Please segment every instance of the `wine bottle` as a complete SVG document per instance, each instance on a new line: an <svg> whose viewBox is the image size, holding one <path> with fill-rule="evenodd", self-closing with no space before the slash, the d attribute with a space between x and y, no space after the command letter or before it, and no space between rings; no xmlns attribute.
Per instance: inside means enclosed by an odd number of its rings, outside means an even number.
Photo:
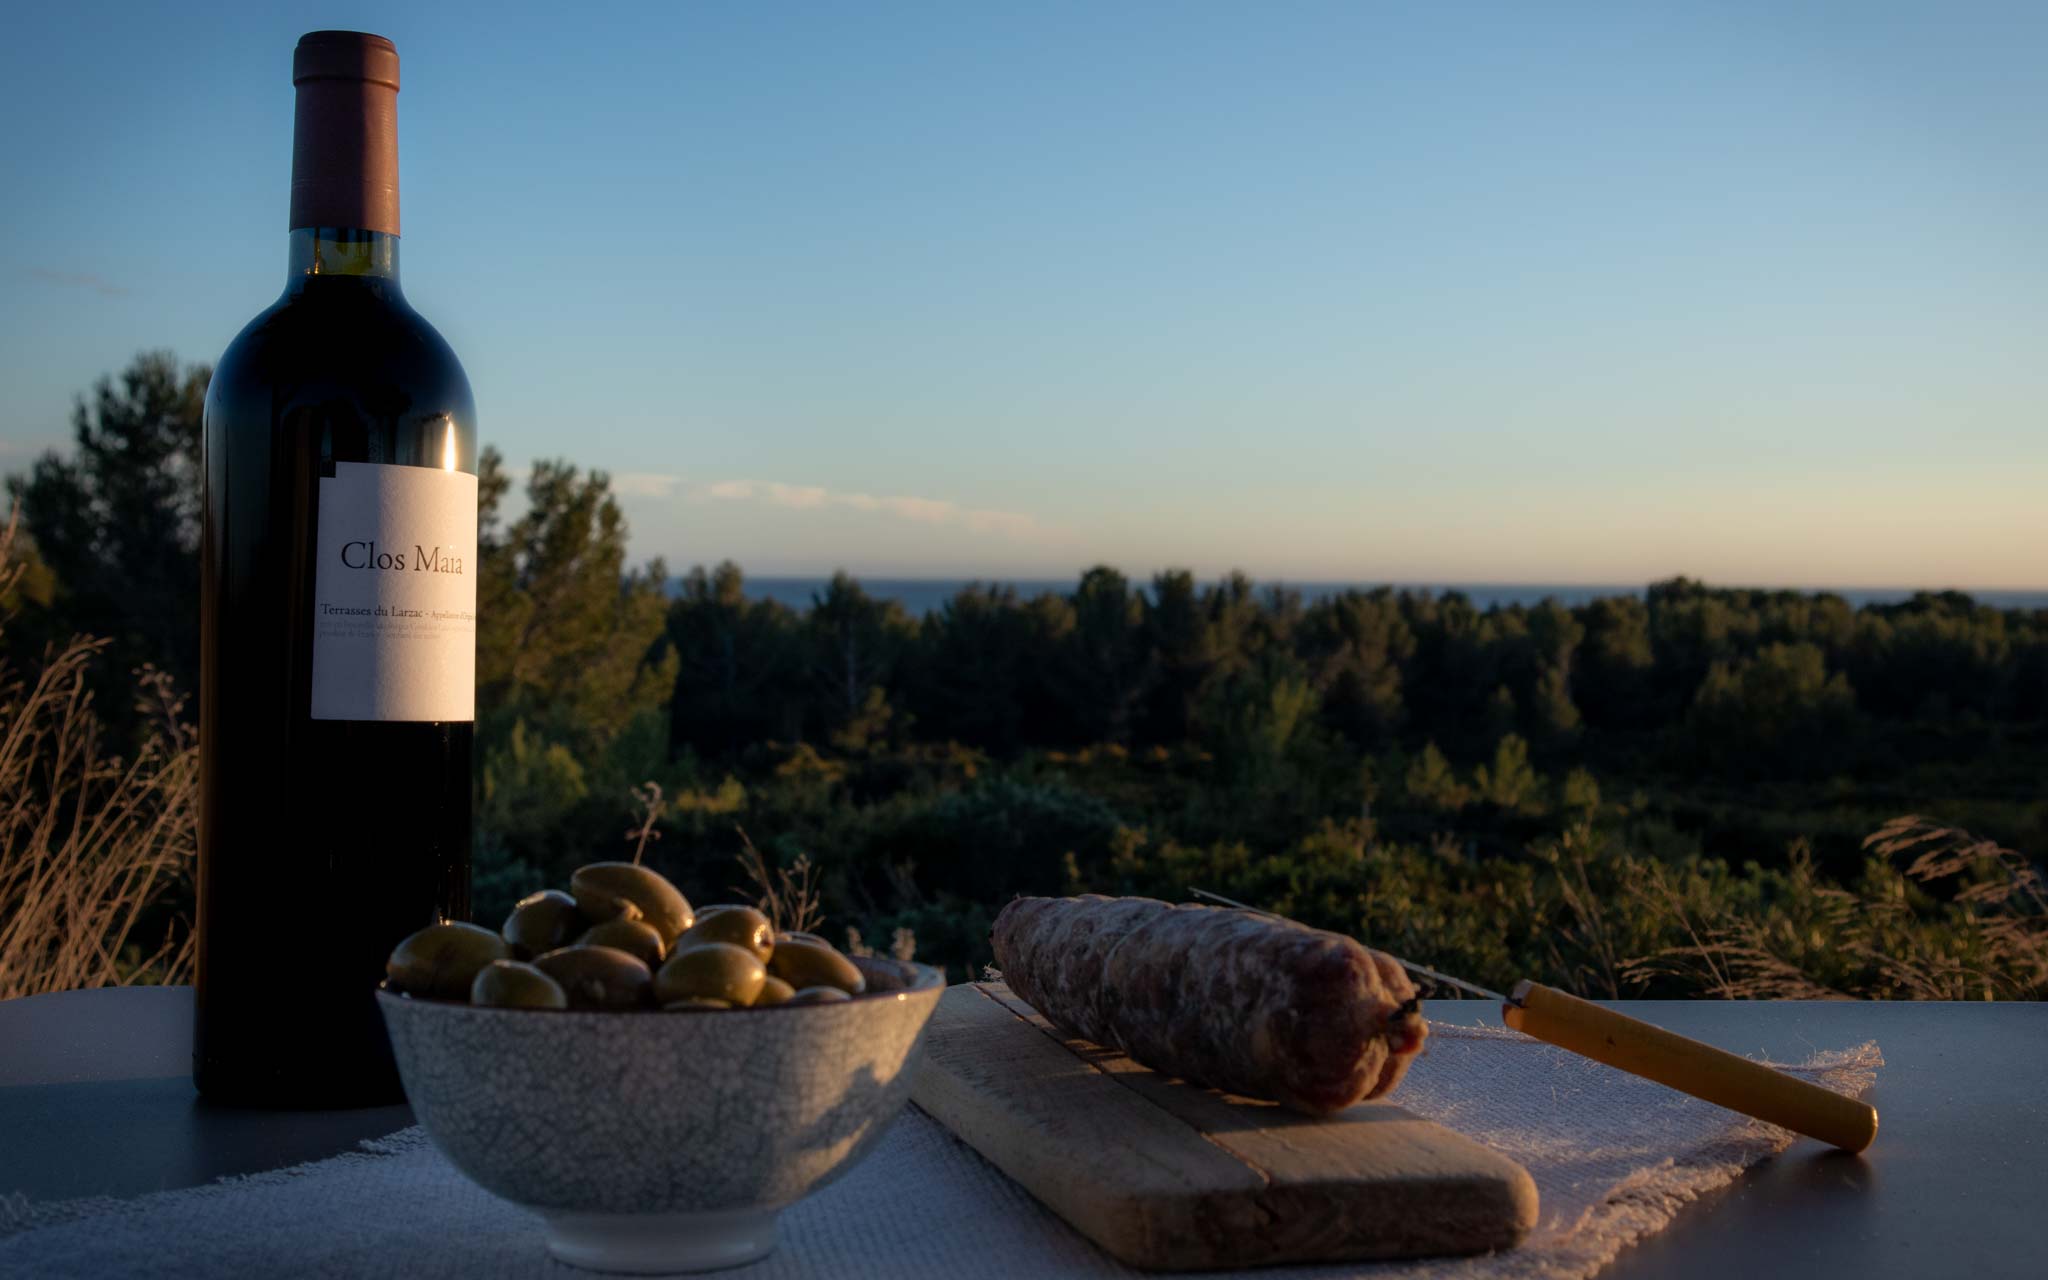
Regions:
<svg viewBox="0 0 2048 1280"><path fill-rule="evenodd" d="M240 1105L294 1107L369 1105L402 1097L374 994L391 947L419 926L468 915L477 561L477 445L472 391L449 345L406 303L398 282L397 51L382 36L323 30L302 37L293 56L296 103L287 278L282 297L243 328L217 364L205 402L202 557L201 790L195 1084L206 1098Z"/></svg>

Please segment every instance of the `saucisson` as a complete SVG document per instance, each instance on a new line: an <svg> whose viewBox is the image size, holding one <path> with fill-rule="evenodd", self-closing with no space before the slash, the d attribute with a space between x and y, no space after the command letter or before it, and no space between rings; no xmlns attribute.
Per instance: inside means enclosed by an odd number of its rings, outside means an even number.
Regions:
<svg viewBox="0 0 2048 1280"><path fill-rule="evenodd" d="M1274 1101L1311 1114L1326 1114L1394 1089L1427 1035L1414 986L1397 962L1349 938L1254 912L1146 899L1087 895L1074 898L1018 898L1005 907L993 925L996 962L1011 989L1066 1033L1118 1050L1147 1067L1206 1086Z"/></svg>

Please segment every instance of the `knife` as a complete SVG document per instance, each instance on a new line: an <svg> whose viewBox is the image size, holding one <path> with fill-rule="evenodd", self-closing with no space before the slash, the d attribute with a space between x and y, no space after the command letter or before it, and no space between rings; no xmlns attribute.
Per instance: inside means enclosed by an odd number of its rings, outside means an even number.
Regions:
<svg viewBox="0 0 2048 1280"><path fill-rule="evenodd" d="M1510 1029L1703 1100L1809 1136L1849 1152L1862 1152L1873 1142L1878 1126L1878 1112L1868 1104L1766 1065L1677 1034L1543 984L1523 979L1506 995L1396 956L1395 961L1422 978L1501 1003L1503 1023ZM1196 897L1278 919L1286 918L1202 889L1189 890Z"/></svg>

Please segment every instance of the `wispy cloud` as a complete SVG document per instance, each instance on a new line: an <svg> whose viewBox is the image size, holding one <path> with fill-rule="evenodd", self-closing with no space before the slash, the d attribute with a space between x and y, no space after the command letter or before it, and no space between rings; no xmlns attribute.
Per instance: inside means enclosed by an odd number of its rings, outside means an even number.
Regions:
<svg viewBox="0 0 2048 1280"><path fill-rule="evenodd" d="M681 477L669 474L642 472L622 472L612 474L610 478L612 492L623 496L661 499L671 496L681 482Z"/></svg>
<svg viewBox="0 0 2048 1280"><path fill-rule="evenodd" d="M954 501L910 496L878 496L860 492L838 491L815 485L797 485L774 481L728 480L706 485L700 492L704 498L732 501L754 501L792 509L844 508L887 515L916 523L966 528L969 532L998 534L1019 540L1040 538L1052 532L1030 515L990 509L968 507Z"/></svg>
<svg viewBox="0 0 2048 1280"><path fill-rule="evenodd" d="M763 487L765 499L775 505L799 509L811 509L825 506L833 500L834 496L830 491L820 486L792 485L779 482L767 482Z"/></svg>
<svg viewBox="0 0 2048 1280"><path fill-rule="evenodd" d="M91 290L105 297L118 297L127 295L130 291L125 287L114 284L95 274L63 271L41 267L30 267L22 273L30 278L53 285Z"/></svg>

